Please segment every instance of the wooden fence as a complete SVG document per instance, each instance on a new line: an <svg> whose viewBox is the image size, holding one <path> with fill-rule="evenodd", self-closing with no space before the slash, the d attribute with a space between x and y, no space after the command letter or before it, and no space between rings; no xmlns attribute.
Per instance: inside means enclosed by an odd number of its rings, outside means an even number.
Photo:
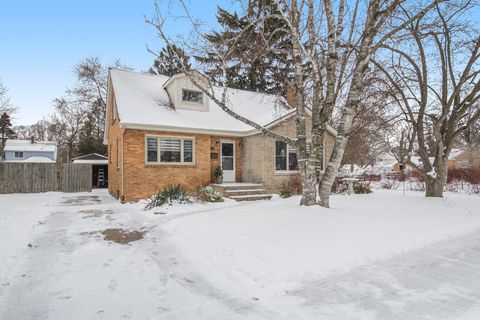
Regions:
<svg viewBox="0 0 480 320"><path fill-rule="evenodd" d="M68 164L46 163L0 163L0 194L9 193L35 193L53 191L73 192L92 191L92 166L89 164Z"/></svg>

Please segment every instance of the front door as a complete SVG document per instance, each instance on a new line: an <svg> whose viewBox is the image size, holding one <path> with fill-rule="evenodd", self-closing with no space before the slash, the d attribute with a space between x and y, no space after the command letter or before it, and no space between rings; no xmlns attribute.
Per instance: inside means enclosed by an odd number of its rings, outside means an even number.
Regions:
<svg viewBox="0 0 480 320"><path fill-rule="evenodd" d="M221 165L223 172L223 177L225 182L235 182L235 145L234 141L221 141Z"/></svg>

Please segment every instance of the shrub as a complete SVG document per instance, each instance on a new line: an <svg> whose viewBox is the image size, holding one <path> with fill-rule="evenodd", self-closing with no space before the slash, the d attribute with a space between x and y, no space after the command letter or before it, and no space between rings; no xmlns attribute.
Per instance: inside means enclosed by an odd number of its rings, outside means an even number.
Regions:
<svg viewBox="0 0 480 320"><path fill-rule="evenodd" d="M166 204L171 205L174 203L184 204L187 203L193 203L183 186L179 185L168 185L163 191L159 191L157 194L152 196L149 200L144 210L153 209L151 208L162 206Z"/></svg>
<svg viewBox="0 0 480 320"><path fill-rule="evenodd" d="M340 194L347 193L348 187L347 183L343 181L341 177L336 177L332 186L332 193L336 194Z"/></svg>
<svg viewBox="0 0 480 320"><path fill-rule="evenodd" d="M214 170L213 174L215 178L223 176L223 171L220 165L217 165Z"/></svg>
<svg viewBox="0 0 480 320"><path fill-rule="evenodd" d="M464 181L473 184L480 184L480 170L470 169L451 169L448 171L447 182L450 182L455 180L460 181Z"/></svg>
<svg viewBox="0 0 480 320"><path fill-rule="evenodd" d="M205 186L199 186L197 190L197 195L200 200L206 202L223 202L224 200L223 196L220 193L209 186L203 187Z"/></svg>
<svg viewBox="0 0 480 320"><path fill-rule="evenodd" d="M292 196L293 195L293 191L292 187L288 185L288 183L283 182L280 188L280 197L283 198L288 198Z"/></svg>
<svg viewBox="0 0 480 320"><path fill-rule="evenodd" d="M302 187L301 180L299 176L291 176L288 180L288 181L283 182L280 188L280 196L283 198L287 198L292 196L293 195L297 195L302 193Z"/></svg>
<svg viewBox="0 0 480 320"><path fill-rule="evenodd" d="M399 185L400 185L400 181L395 179L384 179L386 180L382 180L381 184L381 188L390 190L394 190L398 189Z"/></svg>
<svg viewBox="0 0 480 320"><path fill-rule="evenodd" d="M359 183L354 184L353 188L355 194L369 194L373 192L368 183L359 182Z"/></svg>

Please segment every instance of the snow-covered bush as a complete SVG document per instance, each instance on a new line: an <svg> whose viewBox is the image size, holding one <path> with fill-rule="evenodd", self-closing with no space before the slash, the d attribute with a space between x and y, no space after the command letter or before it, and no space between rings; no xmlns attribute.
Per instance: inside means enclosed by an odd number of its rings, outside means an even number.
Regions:
<svg viewBox="0 0 480 320"><path fill-rule="evenodd" d="M332 186L332 193L337 194L342 194L347 193L348 189L348 187L347 183L342 180L341 178L337 177L334 181L333 185Z"/></svg>
<svg viewBox="0 0 480 320"><path fill-rule="evenodd" d="M169 185L163 190L152 196L149 200L144 210L146 210L165 205L171 205L175 203L183 204L187 203L191 203L193 202L183 186L179 185Z"/></svg>
<svg viewBox="0 0 480 320"><path fill-rule="evenodd" d="M385 179L381 181L381 185L380 185L382 189L395 190L397 190L400 184L400 181L396 179Z"/></svg>
<svg viewBox="0 0 480 320"><path fill-rule="evenodd" d="M209 186L203 187L205 186L199 186L197 190L197 195L200 200L206 202L223 202L224 200L223 196L220 193Z"/></svg>

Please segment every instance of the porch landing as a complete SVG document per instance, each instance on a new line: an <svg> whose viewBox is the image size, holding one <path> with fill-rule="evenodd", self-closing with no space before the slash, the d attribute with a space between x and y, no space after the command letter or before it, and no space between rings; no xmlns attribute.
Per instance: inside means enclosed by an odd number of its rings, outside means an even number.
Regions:
<svg viewBox="0 0 480 320"><path fill-rule="evenodd" d="M223 183L221 184L211 184L211 187L221 193L225 197L233 199L237 201L248 201L263 200L267 200L271 199L272 195L267 192L262 184L246 183Z"/></svg>

